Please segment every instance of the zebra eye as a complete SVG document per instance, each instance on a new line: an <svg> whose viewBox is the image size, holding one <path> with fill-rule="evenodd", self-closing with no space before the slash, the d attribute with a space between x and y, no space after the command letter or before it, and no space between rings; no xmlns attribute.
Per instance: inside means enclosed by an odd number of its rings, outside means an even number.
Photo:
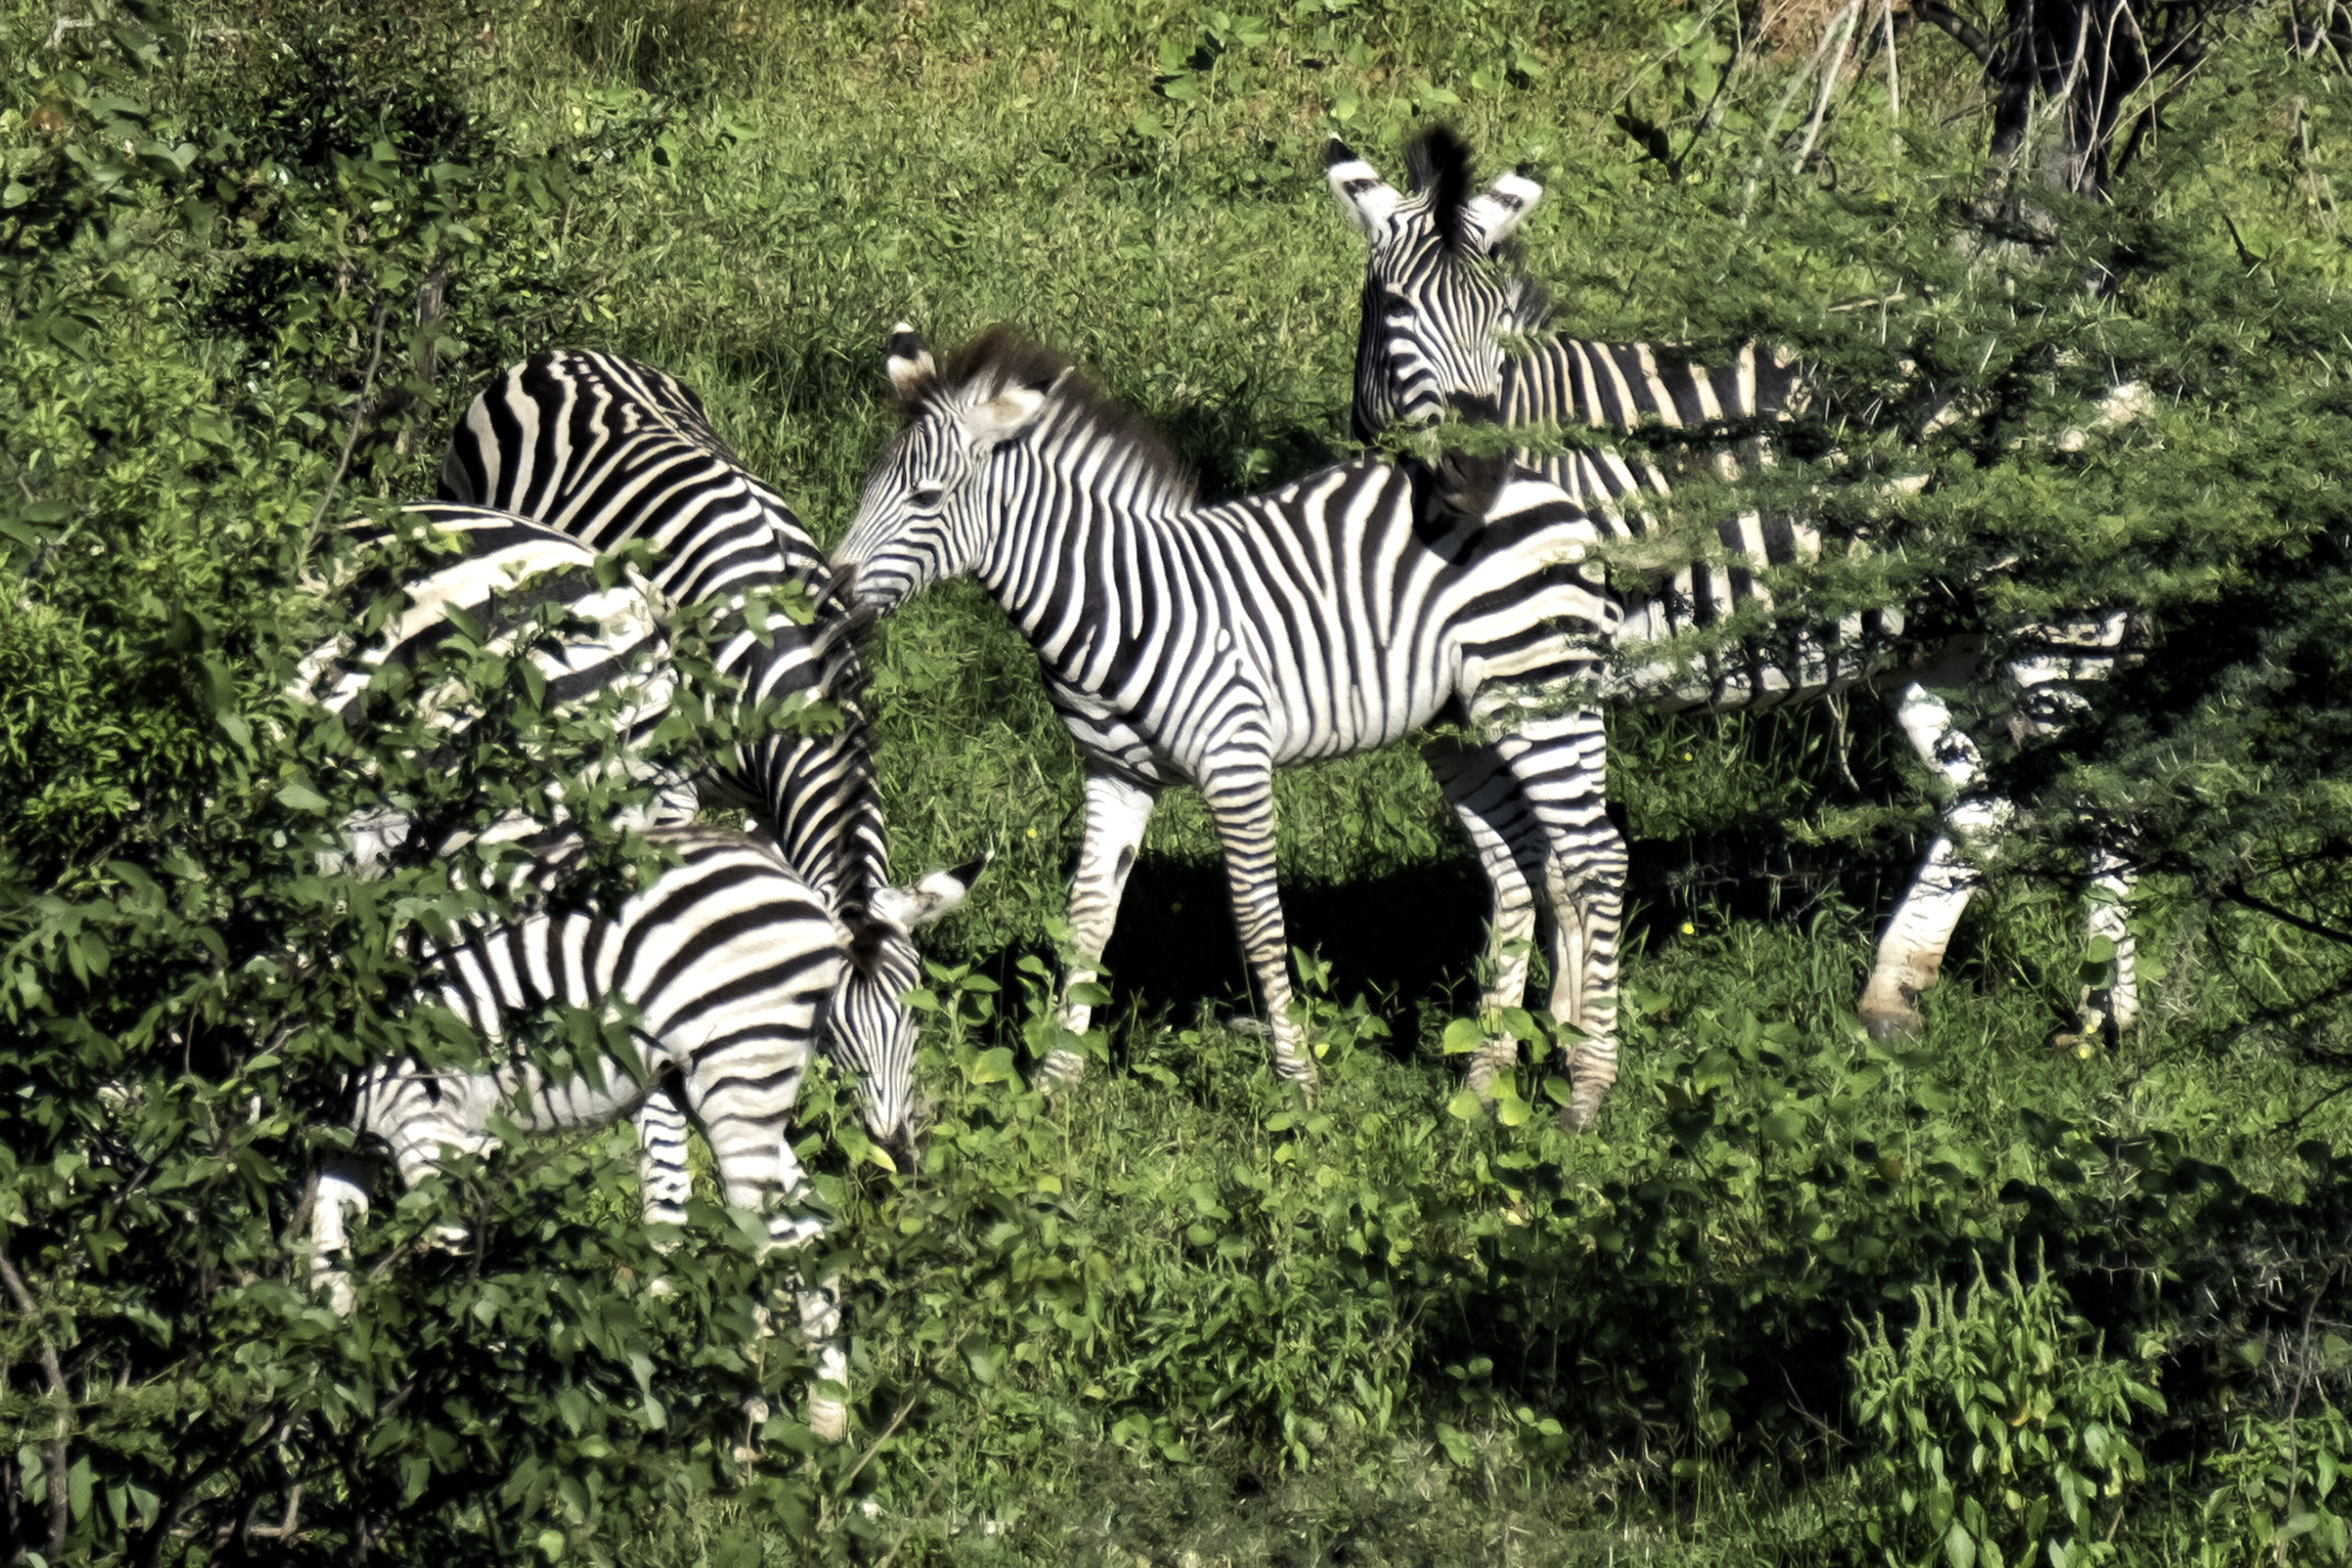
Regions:
<svg viewBox="0 0 2352 1568"><path fill-rule="evenodd" d="M930 510L937 508L942 502L943 491L934 485L916 489L910 498L913 505L919 509Z"/></svg>

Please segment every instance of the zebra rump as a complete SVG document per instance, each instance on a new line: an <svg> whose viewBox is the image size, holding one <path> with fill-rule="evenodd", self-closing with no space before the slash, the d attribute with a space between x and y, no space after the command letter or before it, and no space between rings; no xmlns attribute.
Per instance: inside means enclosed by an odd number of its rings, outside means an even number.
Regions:
<svg viewBox="0 0 2352 1568"><path fill-rule="evenodd" d="M361 519L345 525L342 537L360 554L356 575L309 585L349 614L358 629L334 635L299 661L288 694L343 721L356 719L364 695L389 682L413 682L421 665L454 638L480 636L483 652L508 656L526 641L550 713L579 717L596 712L616 733L612 754L588 771L589 782L627 781L653 785L654 797L615 824L638 827L691 820L695 806L682 778L646 762L644 752L676 695L675 678L649 591L642 577L599 566L596 556L560 533L505 513L476 507L427 504L405 507L391 526ZM408 836L414 824L405 803L395 800L347 824L350 867L364 876ZM483 698L451 674L414 697L428 728L454 736L469 728L481 716ZM545 826L529 812L512 811L467 824L436 824L435 851L446 855L468 842L513 840ZM425 549L425 569L398 576L380 552L404 537ZM546 784L553 822L566 820L560 780Z"/></svg>

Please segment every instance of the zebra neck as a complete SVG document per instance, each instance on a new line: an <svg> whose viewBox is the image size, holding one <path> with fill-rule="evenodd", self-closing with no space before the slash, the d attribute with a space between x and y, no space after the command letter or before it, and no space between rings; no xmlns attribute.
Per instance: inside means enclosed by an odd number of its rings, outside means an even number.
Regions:
<svg viewBox="0 0 2352 1568"><path fill-rule="evenodd" d="M1181 478L1165 472L1152 457L1089 429L1055 430L999 454L988 505L996 524L982 551L976 575L1049 665L1059 661L1090 609L1122 598L1121 572L1152 554L1145 538L1181 527L1182 515L1196 503Z"/></svg>

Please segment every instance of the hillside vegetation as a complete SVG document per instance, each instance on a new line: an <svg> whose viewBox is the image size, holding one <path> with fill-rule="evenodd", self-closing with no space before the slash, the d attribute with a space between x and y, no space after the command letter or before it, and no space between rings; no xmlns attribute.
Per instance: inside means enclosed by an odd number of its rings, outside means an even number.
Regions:
<svg viewBox="0 0 2352 1568"><path fill-rule="evenodd" d="M0 14L0 1479L8 1544L25 1562L1293 1563L2291 1564L2352 1559L2338 1465L2350 1462L2352 798L2344 794L2352 584L2347 14L2341 6L2150 7L2209 40L2099 192L1987 198L1997 92L1927 8L1863 9L1829 93L1812 85L1839 7L1581 0L1292 0L1250 13L1169 1L326 0L305 6L8 0ZM463 1054L406 1006L408 938L501 902L421 859L376 885L321 875L311 854L361 786L353 746L278 696L326 612L301 588L332 515L427 497L452 420L504 365L554 344L625 352L693 386L721 434L831 543L892 426L882 343L899 318L949 344L1002 319L1071 352L1162 429L1213 495L1269 486L1344 454L1362 248L1322 181L1333 130L1401 182L1404 139L1436 119L1546 185L1522 256L1579 335L1790 345L1831 388L1746 499L1793 496L1878 542L1785 599L1804 615L1902 596L1927 629L2128 606L2160 635L2056 747L1994 751L2032 821L1962 927L1917 1041L1870 1043L1852 1015L1876 928L1934 822L1931 782L1869 697L1761 718L1613 717L1610 787L1635 853L1620 1082L1592 1134L1561 1134L1539 1061L1487 1112L1459 1089L1446 1026L1475 1012L1485 892L1468 847L1410 747L1283 776L1281 875L1327 1088L1305 1106L1227 1019L1250 1007L1206 813L1174 791L1126 895L1086 1085L1049 1101L1025 1087L1049 1032L1080 771L1017 631L967 582L928 593L877 633L870 695L897 870L996 856L967 908L930 935L920 1166L892 1170L829 1075L809 1088L798 1148L833 1209L854 1340L854 1432L830 1449L797 1423L798 1350L754 1328L774 1278L749 1221L709 1203L666 1258L640 1233L628 1134L510 1147L375 1209L353 1321L310 1300L295 1236L353 1066L390 1048ZM2053 1050L2113 952L2085 946L2074 867L2102 816L2140 865L2138 1028ZM530 792L523 719L501 708L441 789ZM2116 380L2151 388L2146 419L2066 442ZM1960 395L1968 417L1919 441L1920 384ZM601 1037L575 1016L532 1048L585 1059ZM453 1214L476 1237L454 1257L422 1244ZM1887 471L1930 475L1915 500L1884 500Z"/></svg>

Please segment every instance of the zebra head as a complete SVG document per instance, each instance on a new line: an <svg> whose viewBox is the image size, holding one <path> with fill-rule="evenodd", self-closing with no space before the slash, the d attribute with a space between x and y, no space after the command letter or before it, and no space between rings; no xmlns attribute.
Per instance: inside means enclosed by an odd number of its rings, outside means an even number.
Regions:
<svg viewBox="0 0 2352 1568"><path fill-rule="evenodd" d="M992 518L987 477L1001 447L1018 440L1039 420L1069 365L1021 341L1006 328L993 329L957 353L944 372L912 326L901 322L889 339L886 368L905 421L870 475L850 530L832 557L835 570L855 572L854 601L885 613L933 582L976 569L990 536Z"/></svg>
<svg viewBox="0 0 2352 1568"><path fill-rule="evenodd" d="M1543 310L1535 290L1497 266L1499 249L1541 195L1541 186L1518 173L1505 174L1477 197L1470 196L1468 146L1440 125L1417 135L1406 150L1410 191L1401 195L1336 136L1326 147L1327 178L1337 198L1371 242L1357 358L1353 420L1358 439L1370 440L1388 423L1433 421L1455 397L1502 400L1503 335L1533 329Z"/></svg>
<svg viewBox="0 0 2352 1568"><path fill-rule="evenodd" d="M961 865L931 872L909 886L882 889L849 930L850 965L833 999L833 1036L842 1061L857 1075L863 1089L862 1117L871 1135L909 1170L917 1152L918 1113L913 1077L918 1037L914 1016L902 999L921 982L919 960L911 940L912 931L934 922L959 907L994 851Z"/></svg>

